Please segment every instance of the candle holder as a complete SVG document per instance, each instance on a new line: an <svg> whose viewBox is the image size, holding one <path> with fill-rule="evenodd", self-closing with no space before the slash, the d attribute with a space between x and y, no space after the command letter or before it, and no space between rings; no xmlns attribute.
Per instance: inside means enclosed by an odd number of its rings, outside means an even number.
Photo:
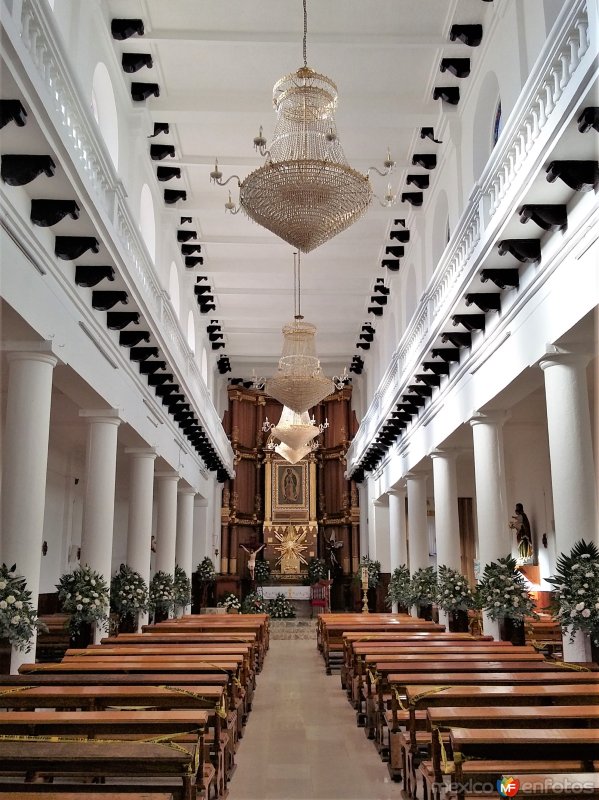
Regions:
<svg viewBox="0 0 599 800"><path fill-rule="evenodd" d="M363 595L362 602L363 600L362 609L362 613L369 613L367 591L368 593L368 583L362 585L362 591Z"/></svg>

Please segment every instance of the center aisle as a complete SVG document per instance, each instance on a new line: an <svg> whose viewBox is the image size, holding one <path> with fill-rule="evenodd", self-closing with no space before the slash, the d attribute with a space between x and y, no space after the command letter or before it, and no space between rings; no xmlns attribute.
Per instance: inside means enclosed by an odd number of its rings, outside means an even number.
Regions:
<svg viewBox="0 0 599 800"><path fill-rule="evenodd" d="M263 671L259 676L251 714L236 758L237 766L230 785L229 800L365 800L401 800L401 785L391 782L385 765L380 761L372 742L366 739L363 729L357 728L354 712L341 688L339 674L326 676L323 661L317 650L315 639L307 640L271 640Z"/></svg>

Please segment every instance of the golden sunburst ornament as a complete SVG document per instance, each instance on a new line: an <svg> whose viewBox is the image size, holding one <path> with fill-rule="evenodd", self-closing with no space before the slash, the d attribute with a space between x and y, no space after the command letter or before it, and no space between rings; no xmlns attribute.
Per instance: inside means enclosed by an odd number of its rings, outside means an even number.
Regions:
<svg viewBox="0 0 599 800"><path fill-rule="evenodd" d="M284 534L275 531L275 536L281 544L276 544L274 549L281 554L276 565L281 567L281 572L286 573L294 573L299 572L300 563L307 565L307 560L303 557L303 553L308 547L304 544L307 534L303 531L296 531L293 526L289 526Z"/></svg>

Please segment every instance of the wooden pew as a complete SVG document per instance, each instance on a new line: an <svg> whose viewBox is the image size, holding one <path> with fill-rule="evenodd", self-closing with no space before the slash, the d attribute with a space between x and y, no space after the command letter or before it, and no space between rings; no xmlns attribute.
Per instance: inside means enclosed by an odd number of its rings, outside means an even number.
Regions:
<svg viewBox="0 0 599 800"><path fill-rule="evenodd" d="M67 776L73 778L92 777L116 779L115 790L128 791L125 784L118 784L118 779L140 778L134 791L151 791L155 787L145 785L144 781L157 777L168 780L168 785L159 787L171 792L177 800L195 800L202 792L196 781L196 762L201 763L197 747L190 745L178 745L174 747L167 743L156 744L131 741L101 742L91 740L73 742L40 740L24 741L1 740L0 745L0 775L22 776L45 775L54 779ZM71 791L86 788L83 786L70 786Z"/></svg>
<svg viewBox="0 0 599 800"><path fill-rule="evenodd" d="M181 687L175 685L153 686L65 686L43 685L27 687L16 687L14 693L7 689L0 693L0 707L14 709L39 709L44 708L76 710L90 712L102 712L110 708L142 707L156 710L163 714L166 709L174 715L181 710L206 709L203 713L213 733L206 738L211 747L216 772L215 779L219 795L223 794L227 781L234 770L235 737L230 729L223 731L222 719L227 720L229 712L227 701L226 687L194 685ZM5 719L7 715L1 714L0 719Z"/></svg>
<svg viewBox="0 0 599 800"><path fill-rule="evenodd" d="M444 781L444 757L450 759L451 753L443 754L441 748L441 739L448 740L448 734L442 732L453 727L482 728L552 728L599 728L599 706L588 706L581 705L565 706L520 706L496 708L487 706L460 708L451 707L429 708L426 713L426 727L431 736L430 760L425 759L420 763L419 770L423 783L422 788L423 796L428 798L436 796L435 787L439 787ZM449 741L444 745L449 751Z"/></svg>
<svg viewBox="0 0 599 800"><path fill-rule="evenodd" d="M507 685L483 685L479 682L477 673L472 673L472 683L464 686L438 685L409 685L405 687L406 699L409 715L408 731L390 736L390 754L389 769L392 779L397 780L404 775L412 791L418 762L417 756L419 744L427 743L430 739L417 736L416 711L437 707L492 706L496 707L526 705L599 705L599 685L596 681L588 684L571 682L562 684L548 685L544 682L535 684L511 683Z"/></svg>
<svg viewBox="0 0 599 800"><path fill-rule="evenodd" d="M0 784L0 795L8 792L13 800L106 800L108 796L107 791L98 791L103 787L95 786L93 791L88 791L88 786L83 791L73 791L73 786L67 784L61 788L53 784L29 784L21 785L13 784ZM142 791L120 792L117 787L109 786L110 800L173 800L172 792L156 791Z"/></svg>
<svg viewBox="0 0 599 800"><path fill-rule="evenodd" d="M456 795L458 800L464 800L465 792L463 787L465 780L464 760L474 758L487 760L490 754L495 766L488 760L483 769L481 762L472 762L476 775L501 775L515 772L510 761L519 761L518 773L551 772L553 762L559 763L565 759L578 760L581 764L581 771L592 771L599 763L595 761L599 749L599 729L552 728L548 729L512 729L504 728L492 730L454 727L450 730L449 737L455 764L455 782L459 787Z"/></svg>

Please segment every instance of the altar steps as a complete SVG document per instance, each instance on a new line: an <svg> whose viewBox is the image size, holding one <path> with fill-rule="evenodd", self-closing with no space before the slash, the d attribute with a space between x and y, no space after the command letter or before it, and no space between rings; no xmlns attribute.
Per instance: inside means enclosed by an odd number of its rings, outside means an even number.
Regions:
<svg viewBox="0 0 599 800"><path fill-rule="evenodd" d="M316 639L316 627L317 619L307 618L283 619L273 619L271 616L270 623L270 640L277 640Z"/></svg>

